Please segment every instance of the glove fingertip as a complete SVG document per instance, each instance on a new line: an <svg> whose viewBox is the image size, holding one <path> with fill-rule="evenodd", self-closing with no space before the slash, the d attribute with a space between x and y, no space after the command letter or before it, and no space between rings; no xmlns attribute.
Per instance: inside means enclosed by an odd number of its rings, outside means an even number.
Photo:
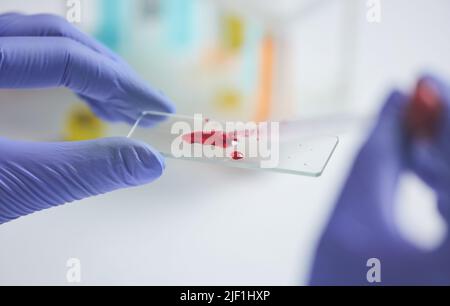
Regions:
<svg viewBox="0 0 450 306"><path fill-rule="evenodd" d="M174 114L176 111L176 107L174 103L169 100L167 100L165 104L166 108L167 108L166 111L167 113Z"/></svg>
<svg viewBox="0 0 450 306"><path fill-rule="evenodd" d="M176 113L176 109L175 105L169 97L165 95L162 91L156 91L158 92L154 92L154 96L153 100L154 100L153 106L151 110L154 110L170 114Z"/></svg>
<svg viewBox="0 0 450 306"><path fill-rule="evenodd" d="M161 171L165 170L166 165L165 164L165 160L163 156L156 150L145 143L140 141L135 141L136 145L135 149L138 154L140 159L146 166L151 167L155 165L155 164L160 165L161 169Z"/></svg>
<svg viewBox="0 0 450 306"><path fill-rule="evenodd" d="M157 179L162 175L166 167L164 157L157 151L145 143L137 140L126 140L130 143L126 148L122 148L121 150L124 161L127 165L127 169L129 169L130 175L133 176L137 186L138 185L145 184Z"/></svg>

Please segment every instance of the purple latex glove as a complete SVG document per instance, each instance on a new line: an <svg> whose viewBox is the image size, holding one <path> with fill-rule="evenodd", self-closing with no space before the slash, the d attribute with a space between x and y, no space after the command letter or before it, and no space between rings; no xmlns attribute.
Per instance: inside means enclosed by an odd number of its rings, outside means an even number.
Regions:
<svg viewBox="0 0 450 306"><path fill-rule="evenodd" d="M69 24L62 18L50 15L38 15L28 16L17 14L0 15L0 88L42 88L67 87L84 99L98 116L106 120L134 123L143 110L153 110L173 113L174 108L170 101L161 94L148 86L116 55ZM0 139L0 224L37 211L92 196L127 187L148 183L159 177L164 170L164 161L160 154L145 144L124 138L115 138L93 141L66 143L41 143L23 142ZM146 118L141 125L150 126L163 118Z"/></svg>
<svg viewBox="0 0 450 306"><path fill-rule="evenodd" d="M436 107L411 108L411 98L395 91L389 98L372 133L358 155L332 216L320 242L313 267L311 281L311 285L369 285L367 277L369 259L375 258L381 261L381 285L399 285L410 284L415 285L450 284L450 251L448 238L439 249L432 251L422 250L405 240L398 230L394 214L395 195L402 173L406 171L414 171L431 186L442 199L447 199L449 194L448 187L450 183L450 148L448 138L450 131L449 102L448 90L441 84L439 89L443 94L441 116L436 116ZM448 203L440 201L441 210L448 223ZM410 125L406 124L410 117L416 118ZM439 159L431 157L433 153L439 154ZM416 124L429 124L422 128ZM437 134L433 132L434 128L438 130ZM433 114L427 115L427 110ZM411 111L416 115L410 116Z"/></svg>

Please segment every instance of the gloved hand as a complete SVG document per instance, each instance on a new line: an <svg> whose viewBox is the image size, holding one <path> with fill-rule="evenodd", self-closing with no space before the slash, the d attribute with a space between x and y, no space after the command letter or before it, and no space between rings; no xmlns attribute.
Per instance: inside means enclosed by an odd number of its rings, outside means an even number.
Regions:
<svg viewBox="0 0 450 306"><path fill-rule="evenodd" d="M50 15L40 15L28 16L17 14L0 15L0 88L36 88L67 87L84 99L98 116L106 120L134 123L142 111L151 110L166 112L173 112L174 108L171 102L160 93L149 87L134 73L126 63L113 53L69 24L62 18ZM164 161L160 154L145 144L124 138L114 138L93 141L66 143L33 143L0 139L0 224L40 210L122 188L139 185L153 181L163 173ZM148 118L142 122L142 126L150 126L163 118Z"/></svg>
<svg viewBox="0 0 450 306"><path fill-rule="evenodd" d="M415 95L411 97L395 91L389 98L372 133L358 155L330 220L319 244L313 266L311 280L311 285L370 285L366 276L372 266L367 266L370 258L378 259L381 264L381 285L426 284L450 284L449 239L438 249L433 251L425 251L405 240L398 230L394 213L395 195L402 173L406 171L414 171L438 193L440 200L440 210L449 223L448 205L450 169L450 149L448 137L450 133L450 114L448 89L440 83L438 89L442 98L438 103L430 88L429 77L420 81Z"/></svg>
<svg viewBox="0 0 450 306"><path fill-rule="evenodd" d="M430 76L425 76L420 83L414 99L416 105L418 105L417 101L423 100L425 102L422 107L412 105L417 113L421 112L430 114L420 118L412 117L409 121L414 125L421 125L429 126L428 131L418 132L413 139L413 148L409 154L410 163L412 170L422 178L424 182L436 192L439 211L448 224L450 223L450 192L449 188L450 184L450 87L445 84L437 78ZM435 101L441 101L436 105Z"/></svg>

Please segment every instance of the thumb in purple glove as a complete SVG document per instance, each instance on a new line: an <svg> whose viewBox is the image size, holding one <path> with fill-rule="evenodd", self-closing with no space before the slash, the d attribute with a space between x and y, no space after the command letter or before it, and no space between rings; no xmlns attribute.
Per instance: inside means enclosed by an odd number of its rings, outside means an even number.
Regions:
<svg viewBox="0 0 450 306"><path fill-rule="evenodd" d="M164 169L164 160L158 153L143 143L123 138L110 138L94 141L63 143L33 143L0 139L0 224L4 223L35 212L77 200L123 188L135 186L151 182L160 177Z"/></svg>

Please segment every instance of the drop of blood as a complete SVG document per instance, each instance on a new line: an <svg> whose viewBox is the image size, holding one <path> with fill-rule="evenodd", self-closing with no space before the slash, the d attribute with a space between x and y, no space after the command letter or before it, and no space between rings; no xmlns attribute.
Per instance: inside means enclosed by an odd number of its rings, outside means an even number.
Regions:
<svg viewBox="0 0 450 306"><path fill-rule="evenodd" d="M235 160L235 161L244 159L244 155L240 152L236 151L234 151L231 156L232 159Z"/></svg>
<svg viewBox="0 0 450 306"><path fill-rule="evenodd" d="M421 138L430 138L436 135L443 112L443 104L438 89L429 82L425 80L421 80L417 86L410 105L407 115L407 124L408 130L413 136Z"/></svg>

